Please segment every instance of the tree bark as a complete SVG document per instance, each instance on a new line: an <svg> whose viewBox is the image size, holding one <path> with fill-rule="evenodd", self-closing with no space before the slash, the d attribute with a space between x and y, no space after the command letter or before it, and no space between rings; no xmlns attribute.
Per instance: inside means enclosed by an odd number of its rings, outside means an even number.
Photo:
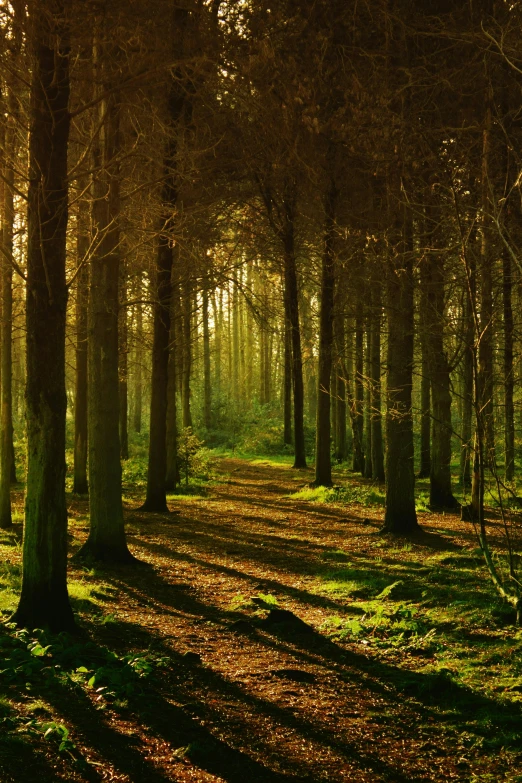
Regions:
<svg viewBox="0 0 522 783"><path fill-rule="evenodd" d="M372 416L371 441L372 465L372 477L380 482L385 481L385 474L382 429L381 400L381 351L382 293L380 281L373 281L373 296L371 341L370 348L371 359L370 396L370 404Z"/></svg>
<svg viewBox="0 0 522 783"><path fill-rule="evenodd" d="M212 392L211 369L210 335L209 326L209 306L208 287L204 285L202 294L203 318L203 351L204 373L204 409L203 413L204 425L207 430L210 430L212 426Z"/></svg>
<svg viewBox="0 0 522 783"><path fill-rule="evenodd" d="M388 340L387 363L388 367L387 382L386 439L386 506L383 532L398 534L408 534L418 529L415 506L414 483L414 456L412 402L412 379L414 344L414 311L412 247L409 220L405 210L396 203L394 207L397 211L395 230L397 238L395 246L391 251L395 253L389 260L387 280Z"/></svg>
<svg viewBox="0 0 522 783"><path fill-rule="evenodd" d="M93 166L94 170L92 220L95 237L95 248L91 257L90 280L88 359L89 496L90 506L90 529L88 538L77 557L115 563L128 563L136 561L128 549L125 535L122 500L119 421L118 327L120 268L120 177L118 157L120 146L120 109L118 92L110 82L108 67L113 60L103 44L98 44L95 66L98 88L106 97L101 97L98 106L99 115L98 132L93 143ZM106 32L103 28L99 33L101 38L105 38Z"/></svg>
<svg viewBox="0 0 522 783"><path fill-rule="evenodd" d="M120 284L119 329L119 408L120 456L122 460L127 460L129 456L128 425L128 317L126 304L124 304L127 298L127 274L126 263L120 263Z"/></svg>
<svg viewBox="0 0 522 783"><path fill-rule="evenodd" d="M352 467L353 471L363 473L364 471L364 465L363 426L364 422L363 417L364 394L363 377L363 339L364 335L363 324L363 314L361 302L359 298L356 307L355 332L355 343L354 366L354 406L352 416L352 424L354 445L353 452L353 462Z"/></svg>
<svg viewBox="0 0 522 783"><path fill-rule="evenodd" d="M513 481L515 473L515 442L514 409L513 397L514 393L514 369L513 365L514 343L514 327L512 301L512 276L511 257L505 248L502 255L503 267L503 299L504 321L504 360L503 364L504 374L505 435L505 477L507 481Z"/></svg>
<svg viewBox="0 0 522 783"><path fill-rule="evenodd" d="M162 215L158 240L155 283L155 300L153 314L153 336L149 449L146 499L140 510L161 513L169 512L166 500L167 486L167 428L172 292L173 251L171 230L178 194L176 178L177 126L184 110L185 94L178 81L173 81L170 89L168 105L168 123L170 135L165 153L164 164L164 181L162 191ZM190 326L190 296L189 298L189 328ZM179 20L184 23L185 13ZM175 402L175 390L173 396Z"/></svg>
<svg viewBox="0 0 522 783"><path fill-rule="evenodd" d="M81 265L76 280L76 361L75 384L75 423L73 491L78 494L88 494L87 468L88 446L88 411L87 407L88 367L88 299L89 267L86 261L89 246L88 203L86 199L81 199L78 208L77 233L77 263ZM82 182L79 189L84 190Z"/></svg>
<svg viewBox="0 0 522 783"><path fill-rule="evenodd" d="M0 528L7 529L12 528L12 521L10 491L12 480L13 458L12 383L12 330L13 308L12 265L14 218L14 202L13 198L14 170L7 157L15 155L15 119L11 110L7 118L3 145L5 158L3 168L2 226L0 240L2 244L2 257L0 261L2 311L1 316L0 343L1 348L0 389Z"/></svg>
<svg viewBox="0 0 522 783"><path fill-rule="evenodd" d="M330 389L332 365L333 330L334 308L335 274L334 239L336 191L332 181L327 194L325 205L325 229L322 265L320 320L318 369L318 392L316 430L316 441L315 486L332 486L331 461L331 454Z"/></svg>
<svg viewBox="0 0 522 783"><path fill-rule="evenodd" d="M12 621L21 627L46 628L54 632L74 630L75 624L67 590L67 511L65 493L65 429L66 407L65 372L65 337L67 292L65 270L68 209L67 186L67 151L69 132L69 57L66 14L69 7L59 0L43 0L33 7L31 51L33 56L30 113L26 313L27 339L27 377L26 400L28 464L23 549L23 571L21 597Z"/></svg>

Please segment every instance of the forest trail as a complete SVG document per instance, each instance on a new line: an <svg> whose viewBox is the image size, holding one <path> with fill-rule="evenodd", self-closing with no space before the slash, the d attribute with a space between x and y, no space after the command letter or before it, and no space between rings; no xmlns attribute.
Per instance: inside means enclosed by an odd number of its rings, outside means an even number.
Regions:
<svg viewBox="0 0 522 783"><path fill-rule="evenodd" d="M65 722L88 768L55 765L51 778L38 771L40 780L106 780L137 783L187 782L274 783L278 781L329 781L415 783L422 781L512 781L514 756L486 750L467 741L478 712L485 711L504 725L521 718L517 707L501 708L435 670L429 644L374 646L371 632L338 638L330 634L335 623L365 622L355 598L377 592L399 579L406 580L406 561L414 556L431 557L465 550L470 541L455 517L426 516L422 523L433 528L432 537L409 545L376 535L383 509L305 502L290 496L312 479L312 473L266 463L229 459L219 461L219 480L205 495L172 497L170 515L145 514L128 505L127 516L130 549L149 566L82 573L84 581L98 584L104 615L82 617L94 644L120 654L144 650L164 663L139 691L121 703L105 701L102 711L96 691L47 695L56 718ZM75 549L86 536L82 503L71 508ZM327 587L334 579L352 580L356 587L350 595ZM33 779L38 766L27 768ZM5 775L1 781L23 780Z"/></svg>

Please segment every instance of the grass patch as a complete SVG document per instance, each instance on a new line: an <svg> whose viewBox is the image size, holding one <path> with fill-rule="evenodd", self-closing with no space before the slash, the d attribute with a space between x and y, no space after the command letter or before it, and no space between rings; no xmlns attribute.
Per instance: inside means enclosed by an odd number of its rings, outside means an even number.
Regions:
<svg viewBox="0 0 522 783"><path fill-rule="evenodd" d="M314 487L308 486L303 488L298 491L287 496L293 500L300 500L317 503L359 504L365 506L383 506L385 498L385 496L370 486L356 485L328 487Z"/></svg>

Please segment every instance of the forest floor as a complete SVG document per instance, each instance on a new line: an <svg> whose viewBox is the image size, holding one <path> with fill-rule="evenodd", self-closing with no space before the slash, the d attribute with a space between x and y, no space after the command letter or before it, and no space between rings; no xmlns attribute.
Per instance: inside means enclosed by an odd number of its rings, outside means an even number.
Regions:
<svg viewBox="0 0 522 783"><path fill-rule="evenodd" d="M138 496L126 495L129 547L145 566L92 570L70 562L71 595L84 632L78 639L23 633L4 625L0 638L0 783L70 781L257 783L333 781L415 783L422 781L522 781L522 634L505 608L496 601L479 557L472 529L455 515L419 514L425 532L412 540L379 535L383 509L371 503L371 486L359 481L361 503L319 503L295 493L312 479L312 473L260 460L221 459L217 479L200 495L171 496L169 516L140 513ZM16 532L0 540L5 615L16 598L20 553ZM87 534L87 501L70 497L70 551L75 552Z"/></svg>

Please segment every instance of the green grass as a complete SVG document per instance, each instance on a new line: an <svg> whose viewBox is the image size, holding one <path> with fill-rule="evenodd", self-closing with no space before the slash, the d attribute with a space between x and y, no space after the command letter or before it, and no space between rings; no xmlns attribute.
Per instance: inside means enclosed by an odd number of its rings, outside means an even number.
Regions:
<svg viewBox="0 0 522 783"><path fill-rule="evenodd" d="M352 484L354 485L327 487L315 487L309 486L287 496L293 500L298 500L310 502L327 504L332 503L345 504L345 505L357 503L367 507L376 505L381 507L384 503L384 495L370 485Z"/></svg>
<svg viewBox="0 0 522 783"><path fill-rule="evenodd" d="M413 655L417 670L432 673L443 671L446 677L477 692L485 693L511 701L522 702L522 630L513 625L515 619L512 609L498 600L491 586L482 561L476 551L426 553L425 550L409 551L387 549L382 558L337 550L324 553L325 564L317 575L314 592L341 601L345 612L332 614L325 623L324 630L334 638L353 640L380 651L384 654Z"/></svg>

